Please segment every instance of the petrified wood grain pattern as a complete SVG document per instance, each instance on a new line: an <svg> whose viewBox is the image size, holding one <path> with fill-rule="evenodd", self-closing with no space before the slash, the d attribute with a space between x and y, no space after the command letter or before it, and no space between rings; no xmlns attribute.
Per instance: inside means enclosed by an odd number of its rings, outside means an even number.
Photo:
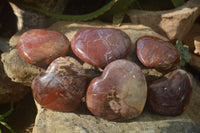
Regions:
<svg viewBox="0 0 200 133"><path fill-rule="evenodd" d="M191 80L189 76L185 71L181 69L177 69L167 74L162 78L159 80L155 81L148 87L148 91L149 95L148 100L153 110L158 113L164 115L178 115L182 113L186 108L187 105L189 104L190 98L192 91L192 85Z"/></svg>
<svg viewBox="0 0 200 133"><path fill-rule="evenodd" d="M138 116L139 116L143 109L146 101L147 93L147 87L145 78L142 72L138 66L134 63L127 60L122 59L111 62L109 65L107 65L103 72L103 74L99 77L95 78L91 81L87 91L86 97L86 101L88 109L95 115L102 118L110 120L125 120L134 118Z"/></svg>
<svg viewBox="0 0 200 133"><path fill-rule="evenodd" d="M147 67L151 67L159 69L169 69L176 66L179 62L180 62L181 58L179 51L177 50L175 46L168 42L163 40L156 37L150 36L145 36L138 38L138 40L136 42L136 47L137 55L140 61Z"/></svg>
<svg viewBox="0 0 200 133"><path fill-rule="evenodd" d="M36 77L33 81L32 86L33 91L33 95L36 101L44 107L53 110L65 112L63 111L70 111L75 110L81 101L81 98L84 96L86 87L86 77L85 72L80 63L71 57L59 57L51 63L46 72L43 72Z"/></svg>
<svg viewBox="0 0 200 133"><path fill-rule="evenodd" d="M122 31L118 29L108 28L88 28L80 30L76 33L71 42L72 49L77 56L84 61L95 66L102 67L104 67L109 63L115 60L120 58L124 58L129 52L131 48L131 41L128 35Z"/></svg>
<svg viewBox="0 0 200 133"><path fill-rule="evenodd" d="M39 66L42 66L50 64L53 60L61 56L65 56L67 53L69 49L69 41L66 36L58 32L52 31L43 30L39 29L33 29L35 30L30 30L22 34L19 39L17 43L18 54L19 54L21 58L27 62L27 63Z"/></svg>

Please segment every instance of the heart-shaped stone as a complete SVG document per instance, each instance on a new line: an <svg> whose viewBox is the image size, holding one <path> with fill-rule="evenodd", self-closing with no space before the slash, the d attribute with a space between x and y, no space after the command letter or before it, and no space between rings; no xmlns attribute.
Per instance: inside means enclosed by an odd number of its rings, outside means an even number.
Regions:
<svg viewBox="0 0 200 133"><path fill-rule="evenodd" d="M111 62L115 60L120 58L124 58L129 52L131 48L131 41L128 35L122 31L118 29L106 28L88 28L80 30L76 33L71 42L71 46L74 53L83 61L95 66L100 67L104 67Z"/></svg>
<svg viewBox="0 0 200 133"><path fill-rule="evenodd" d="M85 71L80 63L71 57L59 57L51 63L46 72L43 72L37 76L36 77L33 81L32 84L33 95L36 101L42 106L49 109L57 111L62 111L62 112L75 110L78 106L81 101L81 98L84 96L87 82L86 79Z"/></svg>
<svg viewBox="0 0 200 133"><path fill-rule="evenodd" d="M136 42L136 47L137 55L139 59L146 67L150 67L163 70L172 68L173 67L174 67L180 62L181 58L180 54L176 47L170 43L156 37L148 36L144 36L139 38L138 39Z"/></svg>
<svg viewBox="0 0 200 133"><path fill-rule="evenodd" d="M153 82L148 88L148 100L153 110L158 113L164 115L178 115L182 113L185 109L189 102L192 91L192 85L191 80L189 76L185 71L181 69L177 69L167 74L162 78L159 80Z"/></svg>
<svg viewBox="0 0 200 133"><path fill-rule="evenodd" d="M52 31L43 30L39 29L33 29L35 30L30 30L21 35L17 43L18 54L19 54L21 58L27 62L27 63L39 66L42 66L50 64L53 60L61 56L65 56L67 53L69 49L69 41L66 36L58 32Z"/></svg>
<svg viewBox="0 0 200 133"><path fill-rule="evenodd" d="M86 101L88 109L95 115L102 118L110 120L126 120L134 118L140 115L144 107L146 101L147 93L147 87L145 78L140 68L134 63L130 61L124 59L121 59L114 61L107 65L103 72L103 74L99 77L94 78L90 83L90 84L87 91L86 97Z"/></svg>

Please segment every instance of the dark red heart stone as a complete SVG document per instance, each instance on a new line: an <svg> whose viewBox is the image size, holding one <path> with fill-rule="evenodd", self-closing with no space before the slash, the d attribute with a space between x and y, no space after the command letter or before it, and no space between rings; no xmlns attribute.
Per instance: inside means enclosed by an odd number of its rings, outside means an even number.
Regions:
<svg viewBox="0 0 200 133"><path fill-rule="evenodd" d="M148 36L144 36L139 38L138 39L136 42L136 47L137 55L139 59L146 67L150 67L159 69L164 70L169 69L174 67L180 62L181 58L180 54L176 47L170 43L156 37Z"/></svg>
<svg viewBox="0 0 200 133"><path fill-rule="evenodd" d="M81 99L84 95L85 94L86 86L87 81L86 80L85 71L80 63L71 57L59 57L51 63L46 72L43 72L37 76L35 78L32 83L32 87L34 99L42 106L48 109L64 112L68 111L72 111L76 109L81 101Z"/></svg>
<svg viewBox="0 0 200 133"><path fill-rule="evenodd" d="M128 35L122 31L118 29L106 28L88 28L80 30L76 33L71 42L71 46L74 53L83 61L95 66L100 67L104 67L111 62L115 60L120 58L124 58L129 52L131 48L131 41Z"/></svg>
<svg viewBox="0 0 200 133"><path fill-rule="evenodd" d="M131 119L136 117L140 115L143 110L146 101L147 93L147 87L145 78L140 68L134 63L124 59L120 59L115 61L114 61L107 65L103 72L103 74L99 77L94 78L90 83L87 91L86 98L86 103L89 110L96 116L109 120L113 120L118 121Z"/></svg>
<svg viewBox="0 0 200 133"><path fill-rule="evenodd" d="M192 87L191 80L189 76L184 70L178 69L167 74L162 78L159 80L153 82L148 88L148 101L150 104L150 105L155 112L159 114L166 115L178 115L182 113L185 109L189 102L192 91Z"/></svg>
<svg viewBox="0 0 200 133"><path fill-rule="evenodd" d="M43 30L39 29L33 29L35 30L30 30L21 35L17 43L18 54L19 54L21 58L27 62L27 63L39 66L44 66L49 64L55 59L61 56L65 56L67 53L69 49L69 41L66 36L58 32L52 31Z"/></svg>

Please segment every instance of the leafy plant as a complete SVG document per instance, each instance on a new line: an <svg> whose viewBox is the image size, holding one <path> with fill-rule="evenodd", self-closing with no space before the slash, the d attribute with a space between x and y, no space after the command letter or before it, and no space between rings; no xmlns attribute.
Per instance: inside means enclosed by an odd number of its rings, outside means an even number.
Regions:
<svg viewBox="0 0 200 133"><path fill-rule="evenodd" d="M94 19L101 16L102 17L108 17L113 16L113 23L117 25L121 23L125 15L126 10L128 10L128 9L134 1L136 2L137 0L111 0L110 2L105 5L101 8L93 12L87 14L79 15L71 15L59 14L44 10L40 8L39 8L29 5L23 4L19 4L23 7L34 10L35 11L39 12L51 17L63 20L76 21L85 21L89 20ZM139 4L137 1L137 5Z"/></svg>
<svg viewBox="0 0 200 133"><path fill-rule="evenodd" d="M39 12L51 17L64 20L75 21L83 21L90 20L96 18L101 15L105 13L107 11L111 9L111 7L112 7L120 0L112 0L107 4L105 5L101 8L93 12L87 14L79 15L69 15L59 14L44 10L44 9L39 8L29 5L23 4L19 4L22 6L26 8L28 8Z"/></svg>
<svg viewBox="0 0 200 133"><path fill-rule="evenodd" d="M1 115L0 116L0 124L4 126L12 133L14 133L14 132L10 126L3 120L10 115L13 111L14 110L12 102L11 105L10 110L5 113ZM0 133L2 133L1 129L0 128Z"/></svg>
<svg viewBox="0 0 200 133"><path fill-rule="evenodd" d="M171 0L172 4L173 2L174 7L177 7L183 5L185 2L185 0Z"/></svg>
<svg viewBox="0 0 200 133"><path fill-rule="evenodd" d="M183 66L190 61L191 57L189 53L189 47L187 45L183 45L183 43L179 40L177 40L176 43L175 47L178 49L181 55L181 60L180 65Z"/></svg>
<svg viewBox="0 0 200 133"><path fill-rule="evenodd" d="M23 7L31 9L44 14L51 17L63 20L76 21L85 21L97 18L98 17L108 17L112 16L113 18L113 24L118 25L120 25L123 20L124 17L127 10L130 8L142 9L141 5L143 4L138 1L140 0L110 0L108 3L101 8L93 12L87 14L79 15L73 15L59 14L48 11L29 5L23 4L19 4ZM175 7L179 6L183 4L184 4L185 0L171 0L171 1Z"/></svg>

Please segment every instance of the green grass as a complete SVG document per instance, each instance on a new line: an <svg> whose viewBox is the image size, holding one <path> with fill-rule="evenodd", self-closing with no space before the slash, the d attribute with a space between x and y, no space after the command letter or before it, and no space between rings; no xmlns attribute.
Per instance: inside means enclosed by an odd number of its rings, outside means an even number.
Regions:
<svg viewBox="0 0 200 133"><path fill-rule="evenodd" d="M13 105L11 102L11 105L10 110L5 113L1 115L0 116L0 124L4 126L12 133L14 133L13 129L4 121L6 117L7 117L13 112L14 108L13 109ZM0 133L2 133L2 131L0 128Z"/></svg>

